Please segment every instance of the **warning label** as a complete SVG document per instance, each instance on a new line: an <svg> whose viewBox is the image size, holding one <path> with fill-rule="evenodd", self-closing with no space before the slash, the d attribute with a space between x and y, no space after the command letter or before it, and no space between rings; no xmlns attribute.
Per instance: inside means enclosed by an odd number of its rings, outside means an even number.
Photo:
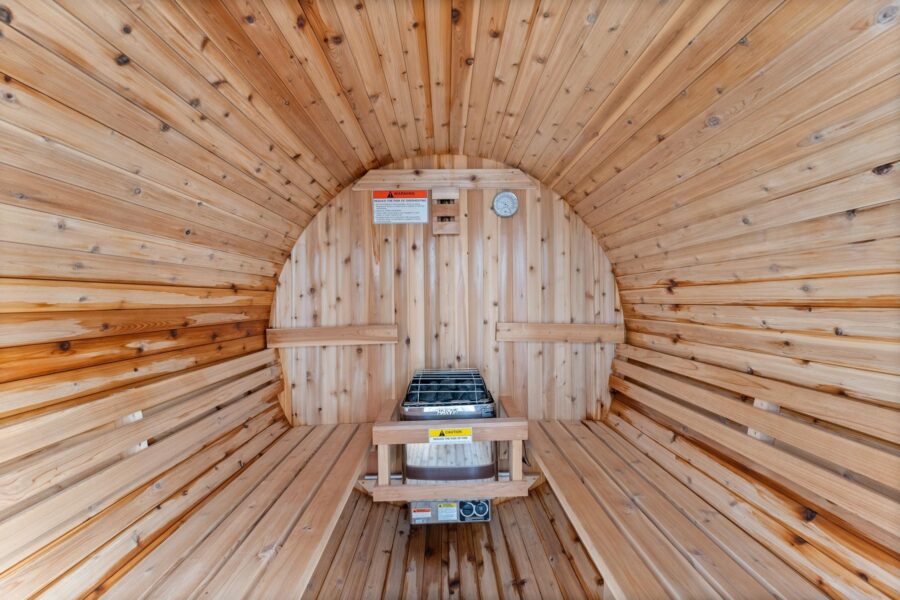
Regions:
<svg viewBox="0 0 900 600"><path fill-rule="evenodd" d="M431 519L432 515L432 510L428 507L416 507L411 509L411 514L412 520Z"/></svg>
<svg viewBox="0 0 900 600"><path fill-rule="evenodd" d="M458 506L456 502L447 502L445 503L438 503L437 508L437 515L438 521L458 521Z"/></svg>
<svg viewBox="0 0 900 600"><path fill-rule="evenodd" d="M429 429L429 443L434 444L453 444L468 443L472 442L472 427L466 428L453 428Z"/></svg>
<svg viewBox="0 0 900 600"><path fill-rule="evenodd" d="M412 224L428 222L428 190L376 190L372 192L373 204L373 224Z"/></svg>

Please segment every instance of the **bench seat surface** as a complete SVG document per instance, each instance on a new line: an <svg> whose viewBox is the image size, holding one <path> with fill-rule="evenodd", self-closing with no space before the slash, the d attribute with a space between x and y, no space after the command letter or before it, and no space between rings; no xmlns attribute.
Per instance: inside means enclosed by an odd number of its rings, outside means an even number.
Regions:
<svg viewBox="0 0 900 600"><path fill-rule="evenodd" d="M812 598L833 595L858 595L861 590L875 597L882 595L862 578L831 564L827 579L817 571L817 556L808 548L802 551L803 540L682 459L670 455L670 463L657 463L651 456L653 441L616 414L606 422L531 421L527 457L539 465L602 575L606 588L616 598L704 597L729 597L752 598L779 597Z"/></svg>
<svg viewBox="0 0 900 600"><path fill-rule="evenodd" d="M370 449L371 425L326 425L288 429L252 463L183 519L179 525L155 547L118 573L105 590L105 598L166 598L199 597L221 598L268 597L298 597L307 584L340 516L340 512L351 492Z"/></svg>

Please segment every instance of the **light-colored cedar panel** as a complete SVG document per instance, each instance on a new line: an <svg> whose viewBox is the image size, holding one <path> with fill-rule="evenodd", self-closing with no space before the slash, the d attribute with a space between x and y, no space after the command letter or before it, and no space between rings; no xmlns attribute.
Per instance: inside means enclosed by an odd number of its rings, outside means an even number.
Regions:
<svg viewBox="0 0 900 600"><path fill-rule="evenodd" d="M269 291L274 290L275 284L273 277L165 263L153 260L144 260L23 244L0 242L0 270L9 277L28 277L78 282L84 281L132 282L136 284L154 284L183 286L192 284L205 287L226 288L241 288L251 290Z"/></svg>
<svg viewBox="0 0 900 600"><path fill-rule="evenodd" d="M604 222L598 231L604 235L616 232L667 212L676 196L681 200L679 206L700 195L704 196L727 189L762 171L768 171L800 159L813 156L832 146L859 135L867 135L877 150L879 140L885 140L886 136L897 135L897 102L892 90L895 86L893 79L888 79L805 121L738 154L725 157L707 169L677 185L640 200L637 192L625 192L608 207L602 207L586 199L579 203L579 212L592 227ZM833 171L842 169L841 164L829 168L828 177L833 177ZM806 142L818 133L820 137L814 145ZM896 153L891 151L889 160L896 160ZM718 144L711 151L729 145ZM871 162L871 152L866 158Z"/></svg>
<svg viewBox="0 0 900 600"><path fill-rule="evenodd" d="M851 338L843 335L807 335L803 333L782 332L769 330L759 331L728 327L635 319L628 322L631 332L672 337L676 334L680 340L710 344L723 348L732 348L836 365L857 369L862 369L900 376L900 348L895 341Z"/></svg>
<svg viewBox="0 0 900 600"><path fill-rule="evenodd" d="M309 504L293 530L272 562L261 585L250 592L252 596L265 598L275 593L300 594L311 576L321 553L336 524L341 508L350 494L368 450L370 442L370 426L361 425L343 450L333 469L315 497Z"/></svg>
<svg viewBox="0 0 900 600"><path fill-rule="evenodd" d="M613 364L613 371L620 376L627 377L676 397L695 408L699 408L769 435L810 455L866 476L889 487L896 481L893 475L900 467L899 459L890 453L783 416L777 413L771 413L729 398L693 384L680 381L668 375L657 373L630 363L617 360Z"/></svg>
<svg viewBox="0 0 900 600"><path fill-rule="evenodd" d="M538 463L579 535L581 540L594 562L604 574L604 587L609 588L616 597L664 597L667 592L605 511L599 510L593 495L584 485L578 472L573 469L540 426L535 423L532 427L529 444L530 454ZM605 552L604 548L615 547L616 552Z"/></svg>
<svg viewBox="0 0 900 600"><path fill-rule="evenodd" d="M347 54L356 65L364 89L373 108L391 153L395 160L413 154L418 147L417 136L410 122L413 117L408 105L400 104L401 83L394 78L399 74L395 71L390 77L382 69L376 48L373 41L365 5L354 5L329 0L318 3L322 15L328 15L330 29L333 41L335 34L343 38L342 44L348 44ZM408 87L401 91L407 92Z"/></svg>
<svg viewBox="0 0 900 600"><path fill-rule="evenodd" d="M108 337L91 340L31 345L0 349L0 382L5 382L128 359L140 356L147 356L217 342L223 342L238 338L263 335L265 327L264 321L206 326L187 329L174 328L167 331L145 334Z"/></svg>
<svg viewBox="0 0 900 600"><path fill-rule="evenodd" d="M527 479L518 481L502 479L484 483L465 483L414 485L406 485L394 484L387 486L374 486L373 491L373 499L377 502L407 502L415 500L438 500L450 498L466 498L475 497L489 499L527 496L529 487L531 482Z"/></svg>
<svg viewBox="0 0 900 600"><path fill-rule="evenodd" d="M27 10L18 10L17 24L22 31L43 45L62 55L98 81L137 105L162 119L172 127L202 147L212 149L217 156L235 167L242 174L272 193L272 197L267 199L269 208L292 221L302 221L308 213L300 208L312 209L316 204L294 181L307 181L309 176L288 160L294 169L293 180L279 173L284 167L261 162L258 154L224 131L202 111L196 110L206 98L182 97L172 94L170 86L165 86L143 68L123 68L115 61L122 51L94 33L89 27L108 38L109 27L88 17L84 24L60 7L52 7L39 3L29 3ZM156 51L155 64L172 63L171 72L175 71L178 60L162 51ZM143 64L147 59L140 52L129 57L129 64ZM103 11L110 19L117 9L114 5ZM256 144L256 150L269 146L271 142L263 141ZM31 23L41 23L42 27L36 29ZM71 43L74 38L80 41L76 44ZM124 37L120 29L117 34Z"/></svg>
<svg viewBox="0 0 900 600"><path fill-rule="evenodd" d="M133 137L132 148L146 150L141 143L164 157L160 163L161 170L176 171L175 182L184 176L196 180L197 190L207 189L212 203L229 202L235 210L245 211L246 218L264 222L281 235L292 237L301 228L264 206L272 193L223 160L218 158L171 127L167 129L160 118L141 109L76 69L17 31L7 28L2 42L7 48L9 75L21 83L18 90L22 102L26 93L22 85L31 86L31 95L37 90L52 96L63 97L72 104L72 109L97 118L89 124L91 128L123 130L123 134ZM102 151L110 162L121 164L125 155L120 147L128 143L121 139L112 145L109 140L90 136L75 143L75 147L88 145L92 152ZM35 65L40 65L44 77L33 77ZM79 94L66 94L67 86L78 86ZM153 170L149 165L142 173L149 174ZM171 184L171 180L160 178L160 182ZM172 153L179 158L180 163L171 158ZM247 199L256 199L262 204L255 204ZM219 181L228 181L229 185L220 185ZM115 64L115 56L108 59ZM190 169L197 169L192 175Z"/></svg>
<svg viewBox="0 0 900 600"><path fill-rule="evenodd" d="M209 593L248 594L275 555L264 550L272 546L270 540L274 539L280 548L297 521L304 513L307 503L318 494L320 486L353 435L356 427L351 425L340 425L331 432L312 455L298 476L288 481L287 486L265 513L251 523L238 520L234 524L244 530L250 529L249 533L240 537L238 543L216 571L203 573L204 583L196 593ZM295 576L296 572L289 569L282 576L289 578ZM338 513L343 502L331 507ZM268 499L271 503L274 494L270 494ZM173 584L178 584L178 580L171 580ZM339 515L335 514L335 523ZM323 547L326 540L322 540Z"/></svg>
<svg viewBox="0 0 900 600"><path fill-rule="evenodd" d="M621 323L610 265L596 241L559 198L544 188L520 192L520 211L510 219L500 219L490 208L492 193L473 189L460 190L460 237L438 239L425 227L413 225L371 225L369 193L345 191L329 204L297 242L293 267L301 276L292 289L279 288L276 315L296 297L300 302L289 317L279 321L277 327L345 326L397 321L398 344L364 347L361 356L355 349L297 348L293 410L309 423L333 422L339 419L372 420L386 399L397 399L415 369L454 366L479 367L493 395L514 397L531 416L550 416L558 409L576 417L595 413L594 405L608 395L605 384L611 352L593 353L561 343L524 344L509 351L491 335L498 320L603 323ZM429 157L395 164L397 169L493 169L497 163L452 157ZM559 298L547 315L542 314L545 293ZM371 376L359 382L360 363L364 361ZM564 393L554 394L558 368ZM350 386L339 386L345 369ZM591 260L579 258L590 248Z"/></svg>
<svg viewBox="0 0 900 600"><path fill-rule="evenodd" d="M88 11L78 2L68 2L64 7L113 44L177 94L182 99L266 162L278 173L290 180L284 184L303 188L303 194L288 196L290 202L302 207L307 211L316 209L315 200L326 192L303 167L294 161L286 150L262 129L263 123L256 122L243 113L244 104L222 93L223 89L210 87L197 68L194 53L182 54L183 45L172 44L166 28L159 30L152 24L146 25L125 6L113 0L108 0L101 11ZM124 24L129 25L131 31L126 31ZM195 99L200 101L191 103Z"/></svg>
<svg viewBox="0 0 900 600"><path fill-rule="evenodd" d="M756 329L832 335L844 335L854 338L900 339L900 309L778 307L694 305L631 304L623 306L626 318L650 320L677 321L718 326L731 326Z"/></svg>
<svg viewBox="0 0 900 600"><path fill-rule="evenodd" d="M35 593L82 561L86 553L99 548L109 540L128 530L128 526L153 513L158 506L175 492L200 476L213 465L230 459L239 464L242 458L236 451L256 436L265 447L284 433L286 425L278 419L275 408L262 413L206 448L181 462L177 466L151 481L127 502L118 503L64 539L0 577L0 589L11 594L25 596ZM94 584L105 574L93 572ZM126 553L134 548L132 537L130 543L126 545ZM232 467L226 462L226 468Z"/></svg>
<svg viewBox="0 0 900 600"><path fill-rule="evenodd" d="M731 520L748 528L748 533L780 556L806 577L822 576L827 589L843 589L845 594L853 594L849 590L862 590L864 594L875 594L866 586L866 580L873 582L887 593L896 587L896 569L890 569L892 559L866 542L856 539L845 530L824 519L808 519L809 513L799 504L704 451L681 436L673 436L671 431L621 403L617 403L608 425ZM791 535L785 535L784 526L791 533L827 552L846 568L844 572L829 565L830 561L819 553L798 553ZM746 515L755 510L761 511L764 516L757 520L747 519Z"/></svg>
<svg viewBox="0 0 900 600"><path fill-rule="evenodd" d="M184 395L196 392L217 382L226 380L229 376L241 374L276 361L274 351L266 350L143 385L115 392L86 404L68 407L5 426L2 430L3 436L9 443L7 453L0 455L2 461L29 453L117 420L136 410L149 409Z"/></svg>
<svg viewBox="0 0 900 600"><path fill-rule="evenodd" d="M167 443L153 446L89 477L34 506L7 519L0 527L16 533L3 536L1 565L6 569L65 532L83 522L147 479L178 463L183 457L199 450L209 441L258 413L267 406L256 396L249 396L168 437ZM273 397L279 391L275 387L268 399Z"/></svg>
<svg viewBox="0 0 900 600"><path fill-rule="evenodd" d="M677 286L636 290L622 290L621 297L623 302L643 304L717 304L783 306L822 306L827 307L854 306L864 308L894 308L900 300L900 275L888 274L741 283L726 283L719 285Z"/></svg>
<svg viewBox="0 0 900 600"><path fill-rule="evenodd" d="M535 189L537 186L534 180L518 169L482 168L431 168L427 169L383 169L371 170L353 184L352 189L356 191L382 189L431 189L433 194L435 188L480 189Z"/></svg>
<svg viewBox="0 0 900 600"><path fill-rule="evenodd" d="M329 126L335 127L333 118L324 106L319 94L304 75L281 80L279 66L268 63L261 49L257 48L243 29L252 23L238 12L231 12L236 6L227 7L220 3L199 5L189 2L179 2L178 6L200 26L210 42L215 43L221 52L230 59L272 107L280 113L282 118L304 143L306 152L319 157L322 165L333 174L339 183L344 183L351 178L359 162L345 138L334 130L330 130ZM263 37L266 43L280 44L284 42ZM308 123L307 127L300 127L298 123Z"/></svg>
<svg viewBox="0 0 900 600"><path fill-rule="evenodd" d="M144 260L225 271L267 277L274 276L278 268L274 263L223 252L216 252L192 243L166 240L155 235L138 235L127 229L109 227L63 216L0 204L0 219L17 224L16 228L4 232L4 242L42 246L89 253L101 256L113 256L136 259L136 265Z"/></svg>
<svg viewBox="0 0 900 600"><path fill-rule="evenodd" d="M363 345L396 344L398 340L398 329L396 324L389 325L369 325L308 328L283 328L266 330L267 342L267 347L273 348L336 346L359 346Z"/></svg>
<svg viewBox="0 0 900 600"><path fill-rule="evenodd" d="M141 419L92 436L77 443L69 443L61 450L50 449L32 457L17 460L0 475L0 487L2 494L0 501L0 511L8 513L15 505L39 494L53 486L63 487L72 484L98 466L145 440L162 437L177 428L241 394L249 394L258 387L269 383L279 375L276 368L267 368L242 378L153 413Z"/></svg>
<svg viewBox="0 0 900 600"><path fill-rule="evenodd" d="M641 476L641 465L636 465L634 457L621 457L608 446L613 446L615 435L600 435L604 430L599 426L572 423L564 425L572 435L610 476L615 483L632 498L639 509L652 518L654 523L682 553L695 557L691 564L724 596L762 597L787 592L810 594L809 586L791 570L781 566L783 578L791 583L791 587L776 591L757 580L762 573L749 573L745 561L736 559L727 549L737 540L719 540L720 546L698 524L697 515L703 514L703 503L697 501L673 480L666 481L666 487L657 489L648 484ZM693 502L694 506L689 517L673 500L679 497ZM769 559L767 566L771 569L777 568L777 561ZM741 538L737 532L730 532L729 538ZM704 521L713 522L716 517L703 517ZM758 555L766 555L755 549ZM766 560L758 558L753 562Z"/></svg>
<svg viewBox="0 0 900 600"><path fill-rule="evenodd" d="M18 313L0 314L0 347L6 348L18 346L64 341L73 341L108 336L129 335L182 328L200 327L222 323L240 323L265 319L269 312L268 307L257 307L190 308L90 311L63 313Z"/></svg>
<svg viewBox="0 0 900 600"><path fill-rule="evenodd" d="M858 402L843 396L829 394L726 368L691 359L687 359L628 345L617 347L617 352L623 357L631 359L706 383L730 390L746 397L759 398L808 415L896 443L900 443L900 434L890 425L895 416L891 409Z"/></svg>
<svg viewBox="0 0 900 600"><path fill-rule="evenodd" d="M870 6L845 6L820 27L818 36L808 36L789 48L766 66L722 94L700 113L694 113L684 125L666 135L666 143L643 148L631 158L613 157L621 170L618 174L609 164L606 176L592 175L598 183L586 198L609 200L618 212L633 199L647 197L714 165L752 145L874 85L890 74L891 59L873 48L859 49L871 40L873 44L887 43L891 35L889 28L873 19ZM705 144L712 140L719 143L717 148L706 148ZM838 89L827 87L839 81L843 85ZM816 94L817 89L828 89L829 93ZM809 52L815 46L820 52ZM731 143L722 145L723 138Z"/></svg>
<svg viewBox="0 0 900 600"><path fill-rule="evenodd" d="M664 229L663 219L656 223L658 229L652 243L646 240L618 245L609 255L616 261L629 261L654 255L664 251L670 253L681 248L695 246L707 246L712 242L763 230L827 216L844 211L855 211L895 200L897 186L900 181L900 171L891 169L880 175L868 170L784 197L746 206L735 206L735 212L725 212L726 206L717 203L718 216L710 215L706 218L673 230ZM738 193L732 202L747 202L747 196ZM783 202L791 202L791 210L786 212L783 208Z"/></svg>
<svg viewBox="0 0 900 600"><path fill-rule="evenodd" d="M59 281L17 279L0 279L0 313L13 313L103 310L122 309L213 306L253 306L270 304L273 293L265 291L214 288L105 283L90 283Z"/></svg>
<svg viewBox="0 0 900 600"><path fill-rule="evenodd" d="M502 418L498 418L488 420L448 420L406 421L392 421L373 424L373 444L382 444L429 443L430 430L449 429L464 427L471 430L472 441L495 441L526 440L528 433L528 421L523 418L516 418L512 417Z"/></svg>
<svg viewBox="0 0 900 600"><path fill-rule="evenodd" d="M764 256L800 250L811 252L840 245L900 236L900 203L890 202L869 208L857 209L852 207L843 212L824 217L788 224L770 229L739 235L694 247L690 246L685 248L617 264L617 272L623 276L666 268L681 268L694 264L700 265L732 260Z"/></svg>
<svg viewBox="0 0 900 600"><path fill-rule="evenodd" d="M720 366L744 373L751 372L761 376L811 388L834 394L840 394L894 407L900 400L900 388L897 384L897 378L886 374L798 360L762 353L733 349L724 350L713 345L704 344L658 336L629 332L626 337L628 344Z"/></svg>
<svg viewBox="0 0 900 600"><path fill-rule="evenodd" d="M377 164L377 159L366 137L366 132L359 121L365 119L361 112L354 112L337 78L328 66L327 59L314 36L310 36L310 29L306 29L302 9L298 4L267 1L262 2L269 14L274 25L278 27L292 51L296 60L301 64L316 90L326 98L326 105L364 167L369 168ZM262 14L262 5L255 4L255 14Z"/></svg>
<svg viewBox="0 0 900 600"><path fill-rule="evenodd" d="M263 335L206 345L101 365L0 384L0 415L7 416L37 409L158 377L175 373L221 360L260 350L264 347Z"/></svg>
<svg viewBox="0 0 900 600"><path fill-rule="evenodd" d="M779 476L825 499L848 518L872 524L866 528L873 537L889 544L896 536L897 502L870 490L859 484L849 482L839 475L772 446L765 444L690 410L640 386L612 376L611 385L614 389L695 431L702 431L702 435L756 463L764 465ZM824 512L821 502L815 501L815 505Z"/></svg>
<svg viewBox="0 0 900 600"><path fill-rule="evenodd" d="M248 77L214 44L208 42L209 38L197 23L172 1L148 4L135 0L123 0L134 15L133 19L144 23L156 32L216 89L269 136L284 148L290 158L311 174L315 181L311 181L309 185L323 188L323 195L314 195L319 204L341 187L319 158L311 152L301 136L293 130L291 122L285 120L287 114L280 106L270 104L264 96L257 93ZM231 115L229 111L221 116L227 120Z"/></svg>
<svg viewBox="0 0 900 600"><path fill-rule="evenodd" d="M624 326L615 324L565 323L497 323L496 338L498 342L539 342L550 343L559 342L573 344L594 344L616 342L624 342Z"/></svg>
<svg viewBox="0 0 900 600"><path fill-rule="evenodd" d="M245 466L259 460L273 440L273 434L283 432L283 423L272 427L272 431L257 436L242 446L230 456L216 464L202 475L159 504L154 509L114 537L105 545L91 555L91 559L77 566L42 592L48 595L63 595L74 592L86 594L97 589L98 575L113 571L125 561L137 556L148 547L153 547L166 537L173 522L177 524L179 515L192 516L219 487L235 476L240 477ZM110 579L105 579L102 588L107 588L111 583ZM115 581L118 574L114 574L111 580Z"/></svg>
<svg viewBox="0 0 900 600"><path fill-rule="evenodd" d="M701 264L632 275L621 275L617 281L621 290L675 285L687 285L817 277L857 276L890 273L896 270L896 257L900 251L900 237L889 237L882 239L870 239L824 248L814 248L799 252L779 253L709 264Z"/></svg>

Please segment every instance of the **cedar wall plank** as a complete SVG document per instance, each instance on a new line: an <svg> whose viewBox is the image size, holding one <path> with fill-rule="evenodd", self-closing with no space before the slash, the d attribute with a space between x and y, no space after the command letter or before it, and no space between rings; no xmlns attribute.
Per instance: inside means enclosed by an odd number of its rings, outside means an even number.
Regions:
<svg viewBox="0 0 900 600"><path fill-rule="evenodd" d="M526 352L525 344L494 343L496 323L526 320L530 309L540 322L543 281L551 282L560 298L571 298L570 306L560 301L548 320L565 323L621 323L621 315L615 308L615 287L609 276L609 263L595 263L594 255L603 256L589 232L555 194L520 191L520 212L508 219L500 219L489 209L493 190L461 190L462 230L460 236L433 236L428 225L372 225L370 213L341 230L354 207L370 205L370 192L345 191L338 195L311 224L294 249L294 270L306 278L276 291L275 328L321 327L323 332L370 325L374 316L382 314L396 320L400 338L394 345L348 347L349 355L331 347L291 348L298 364L318 366L294 372L293 411L306 423L373 420L385 400L397 397L415 369L476 367L482 370L495 397L512 396L528 408L531 419L564 413L580 419L595 412L607 386L603 374L611 355L593 351L595 341L615 341L621 332L612 327L613 337L589 330L565 343L554 337L530 346L548 348L557 361L555 372L543 373L541 352ZM394 371L350 385L356 369L352 361L366 353L370 365L394 364ZM480 168L480 161L422 159L404 168ZM542 243L527 256L523 243L543 229L548 231ZM564 381L567 392L544 400L543 390ZM296 301L304 310L284 311L281 306ZM551 248L546 263L538 253L541 246ZM358 311L356 297L369 305ZM593 249L590 256L582 261L586 248Z"/></svg>

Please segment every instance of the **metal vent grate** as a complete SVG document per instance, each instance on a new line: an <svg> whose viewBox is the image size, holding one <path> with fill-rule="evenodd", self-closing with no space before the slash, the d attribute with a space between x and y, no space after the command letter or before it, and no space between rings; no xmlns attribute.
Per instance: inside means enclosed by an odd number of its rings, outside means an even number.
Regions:
<svg viewBox="0 0 900 600"><path fill-rule="evenodd" d="M450 370L420 370L415 373L408 387L403 405L408 407L413 406L444 406L492 403L493 399L488 391L484 381L477 369L452 369Z"/></svg>

